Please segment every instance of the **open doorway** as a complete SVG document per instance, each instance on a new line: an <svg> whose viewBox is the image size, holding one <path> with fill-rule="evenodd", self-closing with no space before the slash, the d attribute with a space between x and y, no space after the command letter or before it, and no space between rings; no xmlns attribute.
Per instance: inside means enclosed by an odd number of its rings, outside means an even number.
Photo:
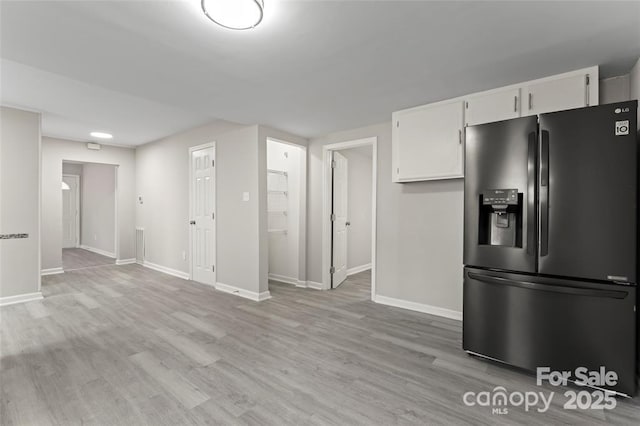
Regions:
<svg viewBox="0 0 640 426"><path fill-rule="evenodd" d="M117 239L116 190L117 166L103 164L63 161L62 184L61 192L62 200L62 259L63 269L67 271L91 267L115 264Z"/></svg>
<svg viewBox="0 0 640 426"><path fill-rule="evenodd" d="M323 231L323 289L333 289L348 284L355 289L370 292L372 299L375 293L375 262L376 220L377 138L369 138L349 142L327 145L323 147L325 164L324 172Z"/></svg>
<svg viewBox="0 0 640 426"><path fill-rule="evenodd" d="M300 146L269 138L267 142L267 210L268 245L268 264L269 280L304 287L306 286L305 269L306 262L305 258L306 176L306 149Z"/></svg>

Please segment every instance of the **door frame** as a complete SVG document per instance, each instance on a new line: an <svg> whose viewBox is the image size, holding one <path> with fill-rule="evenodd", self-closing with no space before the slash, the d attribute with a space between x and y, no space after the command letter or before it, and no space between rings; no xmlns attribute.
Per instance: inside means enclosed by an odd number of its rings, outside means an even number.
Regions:
<svg viewBox="0 0 640 426"><path fill-rule="evenodd" d="M80 209L81 177L80 175L72 174L66 174L62 173L63 181L65 177L70 178L74 178L76 181L76 199L75 201L77 214L76 223L76 233L75 235L76 239L74 248L80 248L80 219L81 213Z"/></svg>
<svg viewBox="0 0 640 426"><path fill-rule="evenodd" d="M206 143L188 148L188 174L189 198L188 202L189 220L193 217L193 181L192 158L192 153L199 150L209 148L213 148L213 155L214 165L213 169L214 183L214 188L213 207L215 216L214 221L214 239L213 243L214 249L214 264L215 268L214 272L215 282L212 284L201 283L201 284L208 285L215 287L217 283L217 275L218 271L217 264L217 224L218 220L217 203L217 167L218 167L216 155L216 141ZM189 245L188 252L189 274L189 280L193 280L193 227L187 223L189 231Z"/></svg>
<svg viewBox="0 0 640 426"><path fill-rule="evenodd" d="M323 197L322 230L322 290L329 290L331 287L331 278L330 274L331 260L331 218L332 190L331 153L335 151L365 146L372 146L372 204L371 261L372 265L371 274L371 300L374 300L376 292L376 271L377 265L376 254L377 192L377 136L325 145L323 147Z"/></svg>
<svg viewBox="0 0 640 426"><path fill-rule="evenodd" d="M307 182L308 160L308 151L306 146L273 137L267 137L265 141L278 143L300 149L301 153L300 176L300 185L299 196L300 200L299 207L298 252L298 260L296 282L295 286L302 287L306 287L307 265L306 259L307 237ZM268 260L269 245L268 240L266 245L267 253ZM265 202L265 209L267 209Z"/></svg>

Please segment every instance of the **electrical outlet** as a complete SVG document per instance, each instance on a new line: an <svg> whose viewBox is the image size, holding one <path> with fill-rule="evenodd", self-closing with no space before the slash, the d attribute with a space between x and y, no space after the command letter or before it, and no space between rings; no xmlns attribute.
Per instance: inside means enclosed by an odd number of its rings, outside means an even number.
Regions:
<svg viewBox="0 0 640 426"><path fill-rule="evenodd" d="M97 241L97 234L94 234L94 241Z"/></svg>
<svg viewBox="0 0 640 426"><path fill-rule="evenodd" d="M184 251L183 250L182 255L183 260L186 260L186 251Z"/></svg>

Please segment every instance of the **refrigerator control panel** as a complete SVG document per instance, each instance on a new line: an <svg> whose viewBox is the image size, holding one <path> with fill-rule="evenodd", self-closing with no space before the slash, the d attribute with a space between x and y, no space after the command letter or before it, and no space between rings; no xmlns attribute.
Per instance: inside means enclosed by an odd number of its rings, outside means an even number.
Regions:
<svg viewBox="0 0 640 426"><path fill-rule="evenodd" d="M497 189L495 190L486 190L482 192L483 205L518 205L518 189Z"/></svg>

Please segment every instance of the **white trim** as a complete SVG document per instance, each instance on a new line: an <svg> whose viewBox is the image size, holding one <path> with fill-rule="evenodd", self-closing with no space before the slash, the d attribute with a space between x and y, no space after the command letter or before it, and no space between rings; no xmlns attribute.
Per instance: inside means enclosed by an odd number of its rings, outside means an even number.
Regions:
<svg viewBox="0 0 640 426"><path fill-rule="evenodd" d="M269 291L258 293L243 289L223 283L217 282L214 288L219 291L232 294L258 302L266 300L272 298Z"/></svg>
<svg viewBox="0 0 640 426"><path fill-rule="evenodd" d="M88 143L96 143L102 146L106 146L118 148L122 148L134 150L141 146L151 142L144 143L137 145L127 145L109 142L98 141L71 137L65 135L61 136L57 136L48 132L47 134L42 134L42 137L46 137L52 139L65 140L84 143L85 145ZM33 111L35 112L42 113L41 111ZM3 104L3 106L9 106L7 105ZM100 162L96 164L101 164ZM78 163L82 163L81 161Z"/></svg>
<svg viewBox="0 0 640 426"><path fill-rule="evenodd" d="M372 263L362 265L358 266L347 269L347 273L346 271L347 276L349 276L362 272L369 270L372 268Z"/></svg>
<svg viewBox="0 0 640 426"><path fill-rule="evenodd" d="M42 271L42 198L43 200L42 191L42 113L38 112L38 136L39 140L38 145L38 199L37 204L38 214L37 233L36 242L38 251L37 258L37 264L36 266L38 271ZM40 294L42 282L41 274L38 274L37 283L37 292Z"/></svg>
<svg viewBox="0 0 640 426"><path fill-rule="evenodd" d="M4 297L0 298L0 306L5 306L33 301L43 299L43 296L41 292L33 292L35 293L30 293L13 296Z"/></svg>
<svg viewBox="0 0 640 426"><path fill-rule="evenodd" d="M62 267L57 267L55 268L50 268L41 270L41 276L53 275L65 273Z"/></svg>
<svg viewBox="0 0 640 426"><path fill-rule="evenodd" d="M115 251L113 257L117 259L120 257L120 248L119 225L119 213L118 215L119 204L118 200L119 196L118 180L119 170L119 165L115 165L114 168L114 247Z"/></svg>
<svg viewBox="0 0 640 426"><path fill-rule="evenodd" d="M323 284L319 282L310 281L306 281L306 287L311 289L318 290L326 290L323 286Z"/></svg>
<svg viewBox="0 0 640 426"><path fill-rule="evenodd" d="M307 265L306 259L307 239L307 185L308 163L308 147L300 144L269 136L265 138L266 144L270 141L290 146L301 150L300 178L299 205L298 232L298 238L297 269L298 277L306 277ZM291 279L296 282L290 282L298 287L303 288L307 288L307 283L298 279ZM268 258L269 244L267 240L266 248ZM268 199L265 203L265 208L269 208L267 207ZM277 281L281 281L281 280L273 278ZM265 151L269 148L266 146ZM265 223L268 223L268 219Z"/></svg>
<svg viewBox="0 0 640 426"><path fill-rule="evenodd" d="M271 280L287 284L295 285L297 286L299 282L296 278L293 278L281 275L269 273L268 275L268 279Z"/></svg>
<svg viewBox="0 0 640 426"><path fill-rule="evenodd" d="M214 223L213 230L214 234L213 243L214 256L213 263L214 268L213 277L213 283L199 283L211 286L215 286L217 281L217 224L218 220L217 203L217 174L216 141L206 143L188 148L188 185L189 197L188 202L189 220L193 220L193 186L192 153L196 151L208 148L213 148L213 159L214 163L213 170L213 187L214 195L213 199ZM187 279L193 280L193 227L189 224L189 237L188 260L189 270Z"/></svg>
<svg viewBox="0 0 640 426"><path fill-rule="evenodd" d="M376 292L376 251L377 231L376 231L377 219L377 137L369 137L361 139L326 145L323 146L323 203L322 226L322 289L329 289L331 280L329 270L330 268L331 248L330 244L331 238L330 215L331 211L331 151L367 146L372 146L372 230L371 239L372 243L371 254L372 265L371 290L371 300L374 300Z"/></svg>
<svg viewBox="0 0 640 426"><path fill-rule="evenodd" d="M144 267L160 272L186 280L189 280L189 273L177 270L160 265L153 263L149 262L145 260L142 264Z"/></svg>
<svg viewBox="0 0 640 426"><path fill-rule="evenodd" d="M117 259L116 261L116 265L120 266L121 265L135 264L136 263L136 259L134 258L131 258L127 259Z"/></svg>
<svg viewBox="0 0 640 426"><path fill-rule="evenodd" d="M430 305L413 302L379 295L376 295L374 301L376 303L389 306L401 308L414 311L438 316L461 321L462 319L462 312L439 307Z"/></svg>
<svg viewBox="0 0 640 426"><path fill-rule="evenodd" d="M75 200L76 214L76 218L75 222L76 226L76 232L74 244L73 248L76 248L80 247L80 230L81 210L80 201L82 188L81 187L81 176L74 174L67 174L63 173L62 178L73 178L76 182L76 195ZM70 247L62 247L65 248L72 248ZM63 164L63 170L64 168L64 162Z"/></svg>
<svg viewBox="0 0 640 426"><path fill-rule="evenodd" d="M116 259L117 257L115 253L108 252L104 250L99 249L86 245L80 245L80 248L88 251L108 257Z"/></svg>

